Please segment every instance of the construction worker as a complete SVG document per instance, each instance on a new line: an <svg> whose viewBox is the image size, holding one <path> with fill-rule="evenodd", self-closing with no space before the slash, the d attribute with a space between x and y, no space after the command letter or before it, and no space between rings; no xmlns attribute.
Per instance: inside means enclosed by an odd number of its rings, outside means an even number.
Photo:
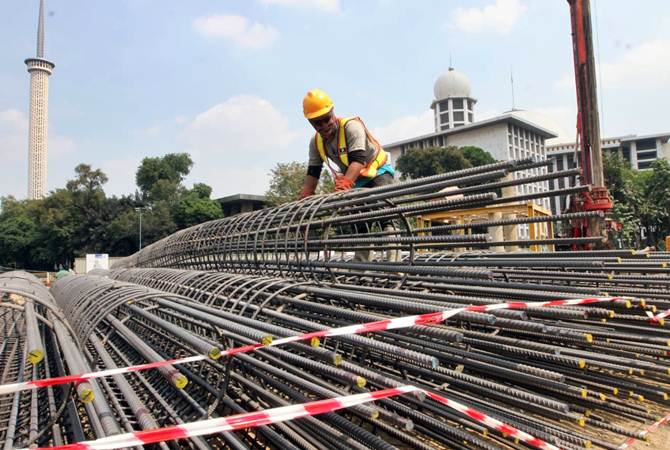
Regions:
<svg viewBox="0 0 670 450"><path fill-rule="evenodd" d="M325 92L319 89L311 89L303 98L303 114L316 131L309 145L309 154L308 169L300 195L301 199L315 194L324 161L331 172L335 181L335 191L344 191L356 187L375 187L393 183L395 172L389 161L388 155L366 127L360 117L340 118L335 115L333 102Z"/></svg>
<svg viewBox="0 0 670 450"><path fill-rule="evenodd" d="M389 161L388 155L359 117L342 118L335 116L333 103L328 94L320 89L309 90L303 100L303 114L314 128L316 132L309 145L309 155L308 168L300 195L300 199L314 195L325 162L335 181L335 191L345 191L355 187L371 188L394 183L395 172ZM360 250L355 252L354 261L370 261L374 257L371 250ZM397 230L392 221L383 221L380 225L384 231ZM388 251L387 258L392 261L399 261L400 251ZM360 232L355 227L353 232Z"/></svg>

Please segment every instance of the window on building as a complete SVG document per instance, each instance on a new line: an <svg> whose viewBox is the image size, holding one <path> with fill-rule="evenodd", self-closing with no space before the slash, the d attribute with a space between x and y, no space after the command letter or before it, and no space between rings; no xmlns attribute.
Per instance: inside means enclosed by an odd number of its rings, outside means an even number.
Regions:
<svg viewBox="0 0 670 450"><path fill-rule="evenodd" d="M444 111L448 110L448 101L446 100L444 100L439 102L439 109L441 112Z"/></svg>
<svg viewBox="0 0 670 450"><path fill-rule="evenodd" d="M468 120L469 122L473 122L474 121L473 117L473 113L468 113Z"/></svg>
<svg viewBox="0 0 670 450"><path fill-rule="evenodd" d="M453 108L456 109L463 109L463 99L452 99Z"/></svg>
<svg viewBox="0 0 670 450"><path fill-rule="evenodd" d="M472 100L467 100L468 109L472 111L474 107L474 101Z"/></svg>
<svg viewBox="0 0 670 450"><path fill-rule="evenodd" d="M456 122L460 122L464 121L464 112L462 111L453 111L453 120Z"/></svg>
<svg viewBox="0 0 670 450"><path fill-rule="evenodd" d="M636 141L636 146L638 151L643 150L647 150L656 149L656 139L644 139Z"/></svg>
<svg viewBox="0 0 670 450"><path fill-rule="evenodd" d="M629 162L631 161L631 158L630 145L626 144L622 146L622 155L625 160Z"/></svg>
<svg viewBox="0 0 670 450"><path fill-rule="evenodd" d="M651 160L647 160L649 161L638 161L638 169L640 170L649 169L653 163L655 161Z"/></svg>
<svg viewBox="0 0 670 450"><path fill-rule="evenodd" d="M650 151L638 152L638 160L653 160L657 159L657 153L654 149L653 151Z"/></svg>
<svg viewBox="0 0 670 450"><path fill-rule="evenodd" d="M654 150L646 150L638 151L637 153L638 159L656 159L657 157L657 152L654 148Z"/></svg>

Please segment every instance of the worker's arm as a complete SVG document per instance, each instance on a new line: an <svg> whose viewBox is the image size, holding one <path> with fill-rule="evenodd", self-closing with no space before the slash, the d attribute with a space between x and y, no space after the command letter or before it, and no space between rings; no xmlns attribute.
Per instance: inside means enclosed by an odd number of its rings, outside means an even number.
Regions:
<svg viewBox="0 0 670 450"><path fill-rule="evenodd" d="M345 173L336 180L336 190L345 190L353 188L361 172L365 167L369 158L368 151L366 147L366 141L367 137L363 126L357 119L346 123L345 129L348 147L347 153L349 164Z"/></svg>
<svg viewBox="0 0 670 450"><path fill-rule="evenodd" d="M353 185L355 183L365 166L363 163L356 161L351 161L348 167L346 172L343 176L349 179Z"/></svg>
<svg viewBox="0 0 670 450"><path fill-rule="evenodd" d="M309 155L307 171L299 197L301 199L315 194L316 189L323 167L323 163L317 150L314 137L312 137L309 146Z"/></svg>
<svg viewBox="0 0 670 450"><path fill-rule="evenodd" d="M303 185L299 197L301 199L308 197L315 194L316 189L319 180L318 177L313 174L314 172L309 170L314 166L310 166L304 180ZM319 166L317 174L320 175L321 168Z"/></svg>

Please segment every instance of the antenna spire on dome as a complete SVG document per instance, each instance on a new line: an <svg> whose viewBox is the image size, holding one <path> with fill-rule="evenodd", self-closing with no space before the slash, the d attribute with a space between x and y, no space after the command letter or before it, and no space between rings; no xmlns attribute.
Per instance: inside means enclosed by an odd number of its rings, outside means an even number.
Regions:
<svg viewBox="0 0 670 450"><path fill-rule="evenodd" d="M37 52L36 56L39 58L44 58L44 0L40 0L39 15L38 23L37 44Z"/></svg>

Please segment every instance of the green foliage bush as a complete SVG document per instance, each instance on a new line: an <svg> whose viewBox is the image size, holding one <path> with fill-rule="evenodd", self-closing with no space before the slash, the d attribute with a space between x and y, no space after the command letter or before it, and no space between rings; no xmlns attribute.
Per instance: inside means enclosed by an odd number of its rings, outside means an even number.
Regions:
<svg viewBox="0 0 670 450"><path fill-rule="evenodd" d="M75 257L88 253L109 253L114 256L130 255L138 249L139 233L139 214L136 208L142 208L142 243L147 245L180 229L223 216L220 205L210 198L211 188L204 184L196 184L189 190L181 184L194 164L187 153L144 159L136 173L137 191L134 195L106 197L103 187L109 178L101 171L83 163L75 167L75 177L43 199L19 201L11 197L3 198L0 216L0 266L54 271L58 266L71 267Z"/></svg>

